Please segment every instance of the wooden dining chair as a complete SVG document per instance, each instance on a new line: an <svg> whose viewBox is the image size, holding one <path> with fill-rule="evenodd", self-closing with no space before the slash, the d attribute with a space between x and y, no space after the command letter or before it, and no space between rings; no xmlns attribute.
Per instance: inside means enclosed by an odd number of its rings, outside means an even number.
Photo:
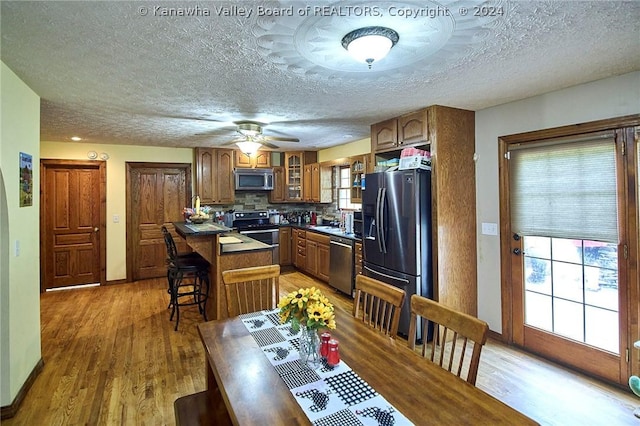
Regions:
<svg viewBox="0 0 640 426"><path fill-rule="evenodd" d="M431 343L425 337L422 342L421 354L436 364L463 379L463 373L466 369L466 381L475 386L482 347L486 342L489 327L486 322L467 314L455 310L427 298L417 295L412 295L410 302L411 315L409 336L416 336L416 329L419 315L422 327L422 336L427 336L427 330L433 329ZM409 338L409 347L415 350L416 342L415 338ZM473 348L469 359L469 341L471 341Z"/></svg>
<svg viewBox="0 0 640 426"><path fill-rule="evenodd" d="M227 307L227 315L231 317L246 313L276 308L279 291L279 285L280 265L269 265L222 271L222 277L225 288Z"/></svg>
<svg viewBox="0 0 640 426"><path fill-rule="evenodd" d="M406 294L404 290L363 275L357 275L355 289L356 290L353 308L353 313L354 317L361 319L364 323L384 334L395 338L398 332L401 311Z"/></svg>

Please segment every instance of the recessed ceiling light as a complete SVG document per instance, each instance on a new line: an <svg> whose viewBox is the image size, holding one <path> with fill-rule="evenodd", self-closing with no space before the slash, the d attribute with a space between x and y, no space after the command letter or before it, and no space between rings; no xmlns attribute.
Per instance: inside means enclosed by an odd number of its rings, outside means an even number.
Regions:
<svg viewBox="0 0 640 426"><path fill-rule="evenodd" d="M71 140L76 141L81 141L82 139L82 138L77 136L73 136L72 138L71 136Z"/></svg>
<svg viewBox="0 0 640 426"><path fill-rule="evenodd" d="M351 134L345 134L344 133L343 138L350 138L354 136Z"/></svg>

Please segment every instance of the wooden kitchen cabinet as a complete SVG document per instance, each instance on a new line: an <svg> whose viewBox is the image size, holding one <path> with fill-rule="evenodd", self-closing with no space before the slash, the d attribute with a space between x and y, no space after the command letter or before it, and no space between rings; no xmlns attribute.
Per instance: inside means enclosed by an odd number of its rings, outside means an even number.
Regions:
<svg viewBox="0 0 640 426"><path fill-rule="evenodd" d="M258 151L254 154L250 156L244 153L239 150L235 150L235 167L244 168L257 168L264 167L266 168L271 167L271 153L267 151Z"/></svg>
<svg viewBox="0 0 640 426"><path fill-rule="evenodd" d="M308 177L305 183L305 166L317 162L317 152L306 151L304 152L285 152L285 201L292 202L300 202L305 201L305 185L307 185L306 193L311 194L311 178L312 168L307 169Z"/></svg>
<svg viewBox="0 0 640 426"><path fill-rule="evenodd" d="M398 148L398 121L396 117L379 123L373 124L371 127L371 138L372 152L380 152Z"/></svg>
<svg viewBox="0 0 640 426"><path fill-rule="evenodd" d="M310 231L306 231L306 266L305 271L311 275L323 281L328 282L329 280L329 261L330 237L324 234Z"/></svg>
<svg viewBox="0 0 640 426"><path fill-rule="evenodd" d="M235 195L235 185L233 172L234 162L234 149L195 148L196 177L196 193L200 198L202 204L233 204Z"/></svg>
<svg viewBox="0 0 640 426"><path fill-rule="evenodd" d="M332 200L332 191L331 170L331 166L323 166L319 163L314 163L310 164L305 164L303 176L303 201L311 203L330 203Z"/></svg>
<svg viewBox="0 0 640 426"><path fill-rule="evenodd" d="M269 193L269 199L270 203L281 203L286 201L285 192L286 188L285 181L285 168L281 166L273 167L273 189Z"/></svg>
<svg viewBox="0 0 640 426"><path fill-rule="evenodd" d="M302 157L301 153L285 153L285 200L290 201L302 201L303 195L303 175L304 167L302 161Z"/></svg>
<svg viewBox="0 0 640 426"><path fill-rule="evenodd" d="M434 299L448 306L477 317L476 201L475 196L475 163L473 159L475 150L475 112L435 105L424 109L396 118L397 142L395 147L391 145L393 125L388 120L371 126L371 151L382 159L399 158L401 149L407 146L426 146L432 153L431 191L432 195L432 252Z"/></svg>
<svg viewBox="0 0 640 426"><path fill-rule="evenodd" d="M295 267L302 270L306 270L306 234L304 230L296 229L294 228L292 232L293 239L292 240L292 249L295 253L295 255L292 251L292 260Z"/></svg>
<svg viewBox="0 0 640 426"><path fill-rule="evenodd" d="M303 188L302 197L303 201L308 202L312 202L312 196L313 198L312 189L312 165L307 163L304 167L303 178Z"/></svg>
<svg viewBox="0 0 640 426"><path fill-rule="evenodd" d="M330 249L329 242L325 243L318 243L317 258L317 262L318 272L317 276L321 281L329 282L330 257Z"/></svg>
<svg viewBox="0 0 640 426"><path fill-rule="evenodd" d="M292 253L291 246L292 238L291 227L280 227L279 232L279 251L280 255L279 264L282 266L292 265Z"/></svg>
<svg viewBox="0 0 640 426"><path fill-rule="evenodd" d="M428 109L424 109L412 113L406 114L398 118L398 146L404 146L414 144L421 144L428 143L429 139L428 128Z"/></svg>
<svg viewBox="0 0 640 426"><path fill-rule="evenodd" d="M362 247L362 243L360 242L356 242L354 247L355 253L354 267L355 269L355 275L362 275L363 273L363 266L362 262L363 260Z"/></svg>
<svg viewBox="0 0 640 426"><path fill-rule="evenodd" d="M371 136L372 152L384 152L396 150L409 146L421 145L429 143L429 133L428 108L427 108L371 125Z"/></svg>
<svg viewBox="0 0 640 426"><path fill-rule="evenodd" d="M351 191L350 193L351 203L362 203L362 175L367 173L367 155L352 158L350 164L350 173Z"/></svg>
<svg viewBox="0 0 640 426"><path fill-rule="evenodd" d="M318 275L317 253L318 245L316 241L311 240L307 237L306 244L306 256L305 271L315 277ZM312 233L308 233L307 236L314 234Z"/></svg>

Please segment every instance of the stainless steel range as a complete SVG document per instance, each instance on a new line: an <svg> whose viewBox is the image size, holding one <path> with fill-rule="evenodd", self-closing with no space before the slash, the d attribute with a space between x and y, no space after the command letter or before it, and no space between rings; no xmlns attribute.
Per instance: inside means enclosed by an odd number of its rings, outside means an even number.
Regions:
<svg viewBox="0 0 640 426"><path fill-rule="evenodd" d="M239 233L244 234L256 240L269 245L273 248L273 257L272 264L279 264L279 225L270 223L269 218L269 213L266 211L237 211L229 214L225 219L226 225L237 229Z"/></svg>

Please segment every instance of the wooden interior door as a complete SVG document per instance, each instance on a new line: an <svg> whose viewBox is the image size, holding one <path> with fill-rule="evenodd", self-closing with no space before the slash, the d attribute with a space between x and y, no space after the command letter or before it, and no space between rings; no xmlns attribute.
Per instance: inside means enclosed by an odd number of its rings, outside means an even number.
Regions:
<svg viewBox="0 0 640 426"><path fill-rule="evenodd" d="M100 161L41 160L41 271L41 287L43 291L47 289L84 284L101 283L106 282L106 243L104 235L106 230L106 162Z"/></svg>
<svg viewBox="0 0 640 426"><path fill-rule="evenodd" d="M191 164L159 163L127 163L127 280L131 281L166 276L166 263L167 253L161 229L164 224L169 230L173 231L171 223L183 220L182 209L191 205ZM179 251L187 250L183 242L174 233L174 237Z"/></svg>

